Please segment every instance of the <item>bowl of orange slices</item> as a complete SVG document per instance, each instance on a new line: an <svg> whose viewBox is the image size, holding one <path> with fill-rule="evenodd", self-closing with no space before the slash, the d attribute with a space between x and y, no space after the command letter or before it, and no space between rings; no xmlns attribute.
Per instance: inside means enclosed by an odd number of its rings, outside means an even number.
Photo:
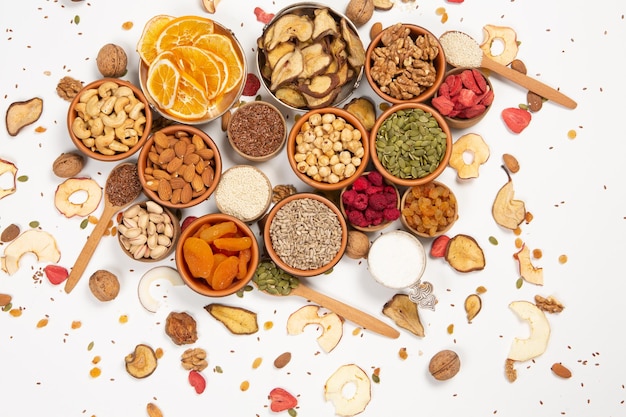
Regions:
<svg viewBox="0 0 626 417"><path fill-rule="evenodd" d="M218 118L231 108L239 99L243 91L247 70L247 65L243 48L232 31L212 19L190 15L176 17L168 15L156 15L147 21L137 44L137 51L139 55L139 73L140 85L153 109L167 119L186 124L199 124L206 123Z"/></svg>

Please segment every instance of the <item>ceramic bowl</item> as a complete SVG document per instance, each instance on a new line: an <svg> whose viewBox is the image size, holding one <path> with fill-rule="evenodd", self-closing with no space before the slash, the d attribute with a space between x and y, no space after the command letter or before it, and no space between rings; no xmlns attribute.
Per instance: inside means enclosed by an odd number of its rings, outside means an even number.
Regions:
<svg viewBox="0 0 626 417"><path fill-rule="evenodd" d="M219 213L211 213L199 217L186 226L181 234L176 247L175 257L176 267L186 285L199 294L211 297L221 297L233 294L242 289L250 282L258 265L259 259L259 246L253 231L244 223L235 217ZM183 248L186 240L192 237L198 237L200 231L212 225L223 223L224 222L232 222L236 225L238 233L241 237L247 237L251 238L250 257L246 267L246 274L239 279L235 278L231 284L225 289L214 289L205 278L194 277L191 272L185 257ZM213 252L214 256L221 251L213 246ZM233 252L228 252L229 255L233 255ZM240 256L238 251L235 256Z"/></svg>
<svg viewBox="0 0 626 417"><path fill-rule="evenodd" d="M384 100L394 104L409 102L425 102L433 96L438 89L443 80L446 69L446 61L444 53L438 39L428 30L418 25L399 23L398 24L387 27L376 36L370 43L366 51L365 68L365 72L366 78L373 91ZM374 65L375 49L384 46L383 41L383 37L391 30L397 30L396 25L401 25L405 28L409 29L409 37L414 41L420 37L428 36L439 50L436 56L432 61L432 66L435 72L435 76L430 86L424 89L417 95L413 94L411 98L398 97L387 90L383 92L380 86L371 72Z"/></svg>
<svg viewBox="0 0 626 417"><path fill-rule="evenodd" d="M273 206L268 213L263 232L266 252L270 258L279 267L293 276L308 277L319 275L327 272L337 264L344 254L347 244L347 224L338 207L326 198L314 193L297 193L283 199ZM314 233L314 230L328 229L333 223L336 227L336 233L331 241L326 233ZM275 241L282 240L281 245L293 245L293 250L288 247L280 248L274 246ZM298 226L307 229L308 233L295 233ZM286 222L285 226L279 228L280 222ZM293 256L286 257L287 251L291 252ZM324 250L331 251L323 256ZM304 245L299 251L298 245ZM336 251L332 250L336 244Z"/></svg>
<svg viewBox="0 0 626 417"><path fill-rule="evenodd" d="M140 152L137 165L140 180L145 194L152 200L163 206L176 209L192 207L208 199L215 190L219 182L222 172L222 164L220 152L214 141L203 131L193 126L174 124L153 132ZM182 150L176 150L175 142L183 142L189 147L189 143L194 144L194 151L189 153L199 155L195 157L184 155ZM174 151L168 151L168 156L162 157L165 146ZM162 178L168 183L159 190L159 184ZM182 172L186 166L188 173ZM202 165L202 169L196 167ZM163 143L163 138L167 138ZM195 166L195 175L193 171Z"/></svg>
<svg viewBox="0 0 626 417"><path fill-rule="evenodd" d="M360 83L363 74L365 49L355 25L343 14L325 5L312 2L304 2L290 5L280 10L264 28L256 49L256 61L258 73L264 89L281 104L293 110L302 111L325 107L338 106L349 98ZM338 76L329 77L302 76L303 71L297 72L300 79L306 78L313 82L302 83L290 82L280 83L279 70L273 71L283 62L287 62L287 53L293 52L296 43L303 52L302 57L304 62L313 63L317 69L311 72L318 75L325 68L336 66L337 70L332 73ZM278 37L274 37L275 27L283 27L283 23L290 19L294 19L294 24L286 24L287 30L297 30L305 34L308 28L313 29L313 21L319 13L322 17L318 20L329 24L322 29L315 29L327 33L323 41L312 40L294 41L295 37L285 42L277 42ZM348 48L352 51L350 55L351 59L339 61L334 58L348 52ZM328 45L334 49L332 53L328 52ZM314 86L313 90L306 90L310 86ZM296 77L284 77L291 80ZM343 34L350 33L349 37ZM292 63L297 61L290 59Z"/></svg>
<svg viewBox="0 0 626 417"><path fill-rule="evenodd" d="M371 172L366 172L361 176L365 180L358 180L351 185L342 189L339 200L339 207L347 222L351 227L357 230L368 233L383 230L396 220L400 214L400 201L401 197L397 186L381 177L383 176L376 171L374 172L382 178L382 185L378 186L378 179L373 183L367 180L370 176ZM350 204L346 203L351 199L358 198L359 194L367 197L366 205ZM362 224L359 222L363 219L367 221L369 217L373 218L378 216L378 212L381 217L380 223L367 225ZM382 207L380 201L390 199L390 195L395 199L392 201L386 200L387 208L393 208L397 211L386 211ZM367 192L363 187L372 185L380 190L373 193ZM348 215L351 210L356 210L357 214ZM375 214L370 214L371 209ZM356 219L350 217L355 215Z"/></svg>
<svg viewBox="0 0 626 417"><path fill-rule="evenodd" d="M420 103L403 103L391 106L378 117L374 126L370 133L370 153L372 162L376 169L388 180L396 185L409 187L430 182L439 176L447 166L452 152L452 137L450 129L442 116L430 106ZM382 142L397 144L396 139L402 139L399 135L388 136L385 140L381 129L389 118L389 123L401 115L415 110L432 120L426 123L434 123L433 127L438 127L445 136L442 140L446 145L441 144L441 158L435 168L426 175L421 175L419 171L414 173L409 165L416 164L420 167L425 168L417 154L418 148L414 145L410 145L403 142L402 146L407 149L403 152L408 152L417 157L410 161L411 156L406 155L403 169L409 170L407 174L399 174L393 169L401 163L393 160L393 154L384 155L385 150L377 151L377 142L380 147ZM425 123L418 122L413 128L423 127ZM425 139L419 134L415 139L419 141ZM404 131L409 127L405 124Z"/></svg>
<svg viewBox="0 0 626 417"><path fill-rule="evenodd" d="M405 229L416 236L424 238L434 238L447 233L452 227L458 218L458 203L455 195L447 185L437 181L427 183L408 188L403 193L400 205L401 209L401 215L400 220ZM431 203L423 205L423 210L419 208L419 202L421 198L428 198ZM409 208L413 204L414 209ZM440 216L434 213L441 213Z"/></svg>
<svg viewBox="0 0 626 417"><path fill-rule="evenodd" d="M177 122L192 125L204 124L219 118L233 106L241 97L245 85L246 75L249 71L245 53L241 44L232 30L213 20L214 26L214 33L226 36L230 40L239 59L242 64L242 76L238 83L224 95L215 99L211 100L206 109L206 113L202 117L191 119L178 117L167 110L168 109L161 108L151 96L147 87L147 81L149 66L140 59L139 62L139 79L141 88L154 111L158 113L165 118Z"/></svg>
<svg viewBox="0 0 626 417"><path fill-rule="evenodd" d="M92 82L83 87L70 103L67 115L67 124L70 137L76 148L87 157L102 161L119 161L127 158L139 151L150 135L152 123L152 113L147 99L140 89L128 81L115 78L104 78Z"/></svg>
<svg viewBox="0 0 626 417"><path fill-rule="evenodd" d="M269 179L262 171L255 167L250 165L236 165L231 167L222 174L220 181L214 195L215 202L217 207L220 212L236 217L242 221L248 223L256 221L266 213L270 205L272 196L272 187Z"/></svg>
<svg viewBox="0 0 626 417"><path fill-rule="evenodd" d="M489 78L478 69L458 68L450 69L445 75L444 80L435 94L431 101L431 106L439 111L444 117L449 127L453 129L465 129L473 126L482 120L490 109L493 98L493 87ZM456 101L461 91L466 89L471 90L470 97L476 97L476 103L474 108L468 105L461 108L449 110L452 103ZM476 77L479 77L479 82L475 81ZM476 111L481 111L477 115ZM448 113L450 111L454 113Z"/></svg>
<svg viewBox="0 0 626 417"><path fill-rule="evenodd" d="M272 104L262 101L250 101L234 109L227 126L227 133L230 145L241 157L253 162L263 162L271 159L280 153L284 146L287 136L287 127L284 115Z"/></svg>
<svg viewBox="0 0 626 417"><path fill-rule="evenodd" d="M311 110L304 114L294 123L287 140L287 158L294 173L301 181L315 189L326 191L339 190L349 185L365 171L370 158L370 149L368 145L368 133L357 118L345 110L332 107L327 108ZM328 162L321 162L314 155L312 151L316 148L324 150L333 143L322 143L322 138L315 142L313 137L321 137L322 123L326 122L325 118L334 119L342 118L348 124L359 132L361 138L356 137L352 140L359 140L361 144L355 142L352 150L344 150L346 156L358 157L359 166L352 164L355 169L354 173L348 176L344 175L336 181L323 180L330 177L325 171L332 172L333 167L339 162L330 164L330 156ZM344 127L336 126L333 136L342 131ZM347 166L351 158L347 157L342 163ZM340 150L332 152L339 158ZM314 172L309 170L312 165ZM341 168L335 168L339 173ZM315 169L319 175L316 177Z"/></svg>
<svg viewBox="0 0 626 417"><path fill-rule="evenodd" d="M171 210L152 201L144 201L132 205L123 211L117 227L118 231L117 235L120 246L125 254L134 259L141 262L155 262L165 259L174 251L181 232L180 222Z"/></svg>

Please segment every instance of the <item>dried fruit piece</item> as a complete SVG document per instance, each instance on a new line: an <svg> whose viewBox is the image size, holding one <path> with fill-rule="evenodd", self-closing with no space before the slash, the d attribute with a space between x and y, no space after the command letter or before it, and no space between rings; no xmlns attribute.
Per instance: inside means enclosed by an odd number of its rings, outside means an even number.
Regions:
<svg viewBox="0 0 626 417"><path fill-rule="evenodd" d="M460 359L457 353L451 350L442 350L432 357L429 363L429 371L434 378L440 381L447 380L455 376L459 372L461 363L460 364Z"/></svg>
<svg viewBox="0 0 626 417"><path fill-rule="evenodd" d="M446 252L448 243L451 238L446 235L441 235L434 239L431 246L430 252L430 256L435 258L444 257Z"/></svg>
<svg viewBox="0 0 626 417"><path fill-rule="evenodd" d="M297 398L295 397L286 390L282 388L278 387L271 390L269 394L270 403L270 407L271 411L275 412L279 412L291 409L296 407L298 403Z"/></svg>
<svg viewBox="0 0 626 417"><path fill-rule="evenodd" d="M69 274L68 270L64 267L57 265L49 264L44 269L44 273L52 285L56 285L60 284L68 278Z"/></svg>
<svg viewBox="0 0 626 417"><path fill-rule="evenodd" d="M1 269L11 275L18 271L20 259L27 253L33 253L36 257L38 262L50 262L55 263L59 261L61 254L58 248L55 238L47 232L37 229L29 229L21 234L7 245L4 250L4 256L0 258Z"/></svg>
<svg viewBox="0 0 626 417"><path fill-rule="evenodd" d="M366 97L356 97L344 106L344 109L356 117L362 124L364 128L368 131L372 129L375 123L376 119L376 112L374 103L370 99Z"/></svg>
<svg viewBox="0 0 626 417"><path fill-rule="evenodd" d="M185 312L170 312L166 319L165 332L172 340L176 345L191 344L196 342L198 338L197 331L197 325L195 319L189 314Z"/></svg>
<svg viewBox="0 0 626 417"><path fill-rule="evenodd" d="M399 327L403 328L420 337L425 337L424 328L421 322L419 315L417 304L410 300L409 295L398 293L393 296L392 299L385 303L382 311L384 315L392 319Z"/></svg>
<svg viewBox="0 0 626 417"><path fill-rule="evenodd" d="M22 128L31 124L38 120L42 113L43 109L43 101L40 97L35 97L25 101L14 102L10 104L6 112L6 117L5 117L7 132L12 136L16 136Z"/></svg>
<svg viewBox="0 0 626 417"><path fill-rule="evenodd" d="M473 133L469 133L463 135L454 142L452 149L449 165L457 171L457 176L462 179L477 178L479 175L479 167L486 162L490 155L490 151L489 147L480 135ZM466 158L470 160L466 163Z"/></svg>
<svg viewBox="0 0 626 417"><path fill-rule="evenodd" d="M128 354L125 358L125 367L127 372L132 376L136 378L141 379L149 376L156 370L158 361L155 351L148 345L144 344L138 344L132 353Z"/></svg>
<svg viewBox="0 0 626 417"><path fill-rule="evenodd" d="M317 339L320 346L327 353L331 351L337 346L343 335L343 319L335 313L328 313L320 316L320 307L316 305L308 305L300 308L290 315L287 321L287 333L291 335L297 335L303 333L305 327L311 324L319 325L322 329L322 333Z"/></svg>
<svg viewBox="0 0 626 417"><path fill-rule="evenodd" d="M246 77L246 81L242 95L245 96L255 96L260 88L261 84L259 79L256 75L252 73L248 73Z"/></svg>
<svg viewBox="0 0 626 417"><path fill-rule="evenodd" d="M259 7L255 7L254 9L254 13L256 17L257 21L261 22L262 23L267 24L274 18L274 14L272 13L265 12L264 10Z"/></svg>
<svg viewBox="0 0 626 417"><path fill-rule="evenodd" d="M16 189L16 182L17 168L15 164L9 161L0 158L0 176L4 175L4 174L8 173L13 176L12 186L8 188L0 188L0 199L1 199L11 194L15 193Z"/></svg>
<svg viewBox="0 0 626 417"><path fill-rule="evenodd" d="M512 107L503 109L501 114L504 121L507 127L514 133L518 134L522 132L529 124L532 118L532 116L530 112L526 110L519 108Z"/></svg>
<svg viewBox="0 0 626 417"><path fill-rule="evenodd" d="M138 295L140 303L146 310L155 313L162 304L161 300L157 299L153 296L151 290L154 284L156 287L156 282L166 281L173 286L181 286L185 284L178 271L174 268L167 266L160 266L147 271L140 280L138 286Z"/></svg>
<svg viewBox="0 0 626 417"><path fill-rule="evenodd" d="M55 192L54 199L55 206L65 217L70 218L76 216L83 217L87 216L95 211L101 202L103 192L102 188L93 178L81 177L79 178L68 178L60 184L58 186ZM79 193L87 194L85 199L79 202L73 202L73 196Z"/></svg>
<svg viewBox="0 0 626 417"><path fill-rule="evenodd" d="M496 196L492 208L492 214L497 224L511 230L515 230L522 222L526 217L526 211L524 201L514 199L514 186L509 172L505 169L508 179L507 183L501 187Z"/></svg>
<svg viewBox="0 0 626 417"><path fill-rule="evenodd" d="M483 27L483 32L486 39L481 43L480 47L487 56L503 65L507 66L516 58L519 48L517 41L517 35L514 29L510 27L492 25L488 24ZM492 50L493 44L498 41L501 42L503 47L500 53L496 55L493 55Z"/></svg>
<svg viewBox="0 0 626 417"><path fill-rule="evenodd" d="M188 376L188 380L190 384L195 390L197 394L203 393L206 387L206 381L202 374L195 370L190 370Z"/></svg>
<svg viewBox="0 0 626 417"><path fill-rule="evenodd" d="M204 309L227 328L231 333L239 335L244 335L256 333L258 330L257 314L249 310L239 307L230 306L216 303L212 303L205 306Z"/></svg>
<svg viewBox="0 0 626 417"><path fill-rule="evenodd" d="M571 377L572 375L571 371L561 363L554 363L551 368L552 372L556 375L562 378L566 379Z"/></svg>
<svg viewBox="0 0 626 417"><path fill-rule="evenodd" d="M324 387L324 396L326 401L331 401L335 408L335 414L339 416L348 417L354 416L364 411L371 399L371 383L369 378L365 372L358 366L354 364L347 364L339 367L327 380ZM354 391L352 396L348 397L345 395L344 388L350 384L354 384Z"/></svg>
<svg viewBox="0 0 626 417"><path fill-rule="evenodd" d="M534 358L544 353L547 347L551 331L549 323L544 312L531 302L525 301L514 301L509 304L510 309L521 319L527 322L530 327L530 335L527 339L514 338L514 339L507 357L512 360L517 361L526 361Z"/></svg>
<svg viewBox="0 0 626 417"><path fill-rule="evenodd" d="M527 245L523 244L520 250L514 254L514 258L518 261L520 276L526 281L533 284L539 285L543 285L544 280L543 273L543 268L535 267L532 263L530 254L531 252Z"/></svg>
<svg viewBox="0 0 626 417"><path fill-rule="evenodd" d="M483 251L481 247L473 237L464 234L460 234L453 237L448 244L445 256L445 260L456 270L460 272L470 272L484 269L486 263Z"/></svg>
<svg viewBox="0 0 626 417"><path fill-rule="evenodd" d="M482 307L482 301L479 295L475 294L471 294L465 299L464 306L468 322L471 323L473 319L477 316L480 311Z"/></svg>
<svg viewBox="0 0 626 417"><path fill-rule="evenodd" d="M188 237L183 244L183 256L186 264L190 272L193 277L206 279L211 284L211 274L214 263L214 255L210 245L203 239L196 237Z"/></svg>

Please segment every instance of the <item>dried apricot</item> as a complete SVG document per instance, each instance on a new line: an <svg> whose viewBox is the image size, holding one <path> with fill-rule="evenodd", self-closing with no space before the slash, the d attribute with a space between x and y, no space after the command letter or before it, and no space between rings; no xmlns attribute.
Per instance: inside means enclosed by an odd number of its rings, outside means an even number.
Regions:
<svg viewBox="0 0 626 417"><path fill-rule="evenodd" d="M239 269L239 256L229 256L216 267L211 280L211 286L216 290L221 290L225 289L230 286L237 274Z"/></svg>
<svg viewBox="0 0 626 417"><path fill-rule="evenodd" d="M217 239L222 237L226 235L235 233L238 231L237 226L234 222L230 221L226 221L209 226L201 231L199 237L209 243L213 243Z"/></svg>
<svg viewBox="0 0 626 417"><path fill-rule="evenodd" d="M237 279L243 279L247 275L248 269L248 264L251 258L251 251L248 247L248 249L241 250L239 254L239 258L238 271L236 275Z"/></svg>
<svg viewBox="0 0 626 417"><path fill-rule="evenodd" d="M249 237L221 237L213 241L213 245L217 248L222 250L231 251L241 251L245 249L249 249L252 244L252 239Z"/></svg>
<svg viewBox="0 0 626 417"><path fill-rule="evenodd" d="M183 245L183 256L192 276L199 278L209 279L215 261L212 249L208 243L202 239L195 237L191 237L186 239Z"/></svg>

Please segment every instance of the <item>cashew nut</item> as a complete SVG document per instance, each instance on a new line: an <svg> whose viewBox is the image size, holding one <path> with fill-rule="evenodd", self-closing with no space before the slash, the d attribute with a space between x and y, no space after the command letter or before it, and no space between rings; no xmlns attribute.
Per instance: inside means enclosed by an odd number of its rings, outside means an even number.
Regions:
<svg viewBox="0 0 626 417"><path fill-rule="evenodd" d="M113 116L109 115L103 115L101 118L105 126L111 127L114 128L120 127L128 117L126 113L127 112L121 111L123 112L118 113Z"/></svg>
<svg viewBox="0 0 626 417"><path fill-rule="evenodd" d="M115 92L114 91L114 95L117 97L129 97L127 98L134 97L134 95L133 91L130 87L124 86L119 86Z"/></svg>
<svg viewBox="0 0 626 417"><path fill-rule="evenodd" d="M113 81L107 81L100 85L98 89L98 93L102 98L106 98L110 96L119 88L118 84Z"/></svg>
<svg viewBox="0 0 626 417"><path fill-rule="evenodd" d="M103 135L100 135L95 138L95 145L97 150L102 153L104 149L108 150L109 145L114 141L115 137L114 129L105 127L105 131Z"/></svg>
<svg viewBox="0 0 626 417"><path fill-rule="evenodd" d="M129 147L135 146L138 142L139 137L137 133L134 129L130 128L131 129L125 129L124 133L124 137L120 138L120 142L125 145Z"/></svg>
<svg viewBox="0 0 626 417"><path fill-rule="evenodd" d="M142 102L138 102L138 103L134 105L130 112L129 111L128 116L132 119L136 120L143 114L142 111L145 107L145 106Z"/></svg>
<svg viewBox="0 0 626 417"><path fill-rule="evenodd" d="M104 124L101 118L90 119L90 126L91 136L95 137L98 136L102 134L104 130Z"/></svg>
<svg viewBox="0 0 626 417"><path fill-rule="evenodd" d="M125 138L126 138L126 130L132 128L132 127L134 123L133 119L127 118L122 125L116 128L115 129L115 134L116 138L121 140Z"/></svg>
<svg viewBox="0 0 626 417"><path fill-rule="evenodd" d="M99 90L95 89L89 89L84 91L81 95L79 99L79 102L83 103L87 103L93 96L97 96Z"/></svg>
<svg viewBox="0 0 626 417"><path fill-rule="evenodd" d="M137 133L139 136L143 135L145 123L146 123L146 119L142 114L140 117L135 120L133 124L133 128Z"/></svg>
<svg viewBox="0 0 626 417"><path fill-rule="evenodd" d="M83 140L88 138L91 137L91 132L88 128L85 122L82 118L76 117L72 123L72 132L79 138Z"/></svg>
<svg viewBox="0 0 626 417"><path fill-rule="evenodd" d="M75 109L77 113L78 116L84 119L88 118L86 116L86 103L82 102L79 102L75 105Z"/></svg>
<svg viewBox="0 0 626 417"><path fill-rule="evenodd" d="M129 147L123 144L117 140L113 140L108 146L108 150L109 149L115 152L127 152L129 149Z"/></svg>
<svg viewBox="0 0 626 417"><path fill-rule="evenodd" d="M120 113L122 111L127 111L128 114L128 112L125 108L130 102L129 98L127 97L120 97L116 100L113 111L116 113Z"/></svg>
<svg viewBox="0 0 626 417"><path fill-rule="evenodd" d="M87 101L86 106L86 112L88 117L92 118L96 118L100 114L100 110L102 106L103 102L99 100L97 96L91 96L91 98Z"/></svg>
<svg viewBox="0 0 626 417"><path fill-rule="evenodd" d="M103 103L100 110L103 113L108 115L112 113L114 108L114 106L117 100L117 97L112 96L103 100L102 99Z"/></svg>

